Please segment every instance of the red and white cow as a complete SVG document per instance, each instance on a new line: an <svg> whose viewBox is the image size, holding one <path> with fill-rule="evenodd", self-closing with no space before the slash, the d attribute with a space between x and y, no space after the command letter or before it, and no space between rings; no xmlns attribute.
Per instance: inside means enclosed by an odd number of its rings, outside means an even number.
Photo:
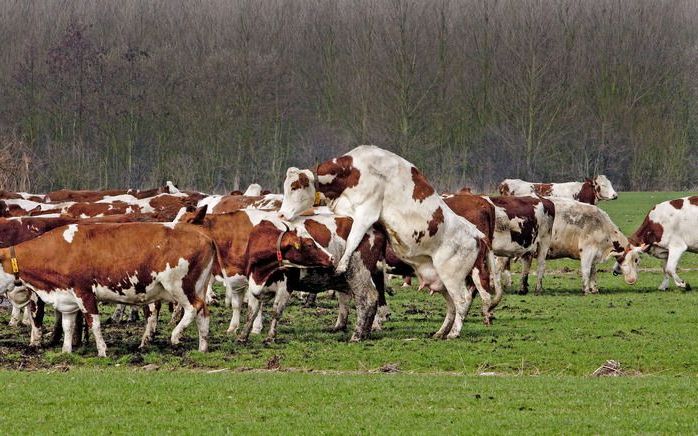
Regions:
<svg viewBox="0 0 698 436"><path fill-rule="evenodd" d="M377 263L384 257L386 238L383 232L372 227L363 237L357 249L351 257L346 274L338 275L332 270L322 269L308 270L288 269L285 274L289 278L287 287L288 291L299 290L316 293L332 289L336 291L340 305L339 315L334 329L339 330L346 327L348 314L349 300L354 297L357 313L357 321L351 341L358 341L368 337L370 333L379 302L384 299L384 280L382 268ZM300 216L289 223L293 228L308 234L319 244L337 259L345 252L346 242L353 224L352 218L335 215L327 207L313 209L311 214ZM263 279L252 274L249 278L249 290L256 299L267 300L271 297ZM275 300L273 310L273 317L268 339L272 339L275 333L276 325L288 301L288 293ZM254 230L250 240L254 239Z"/></svg>
<svg viewBox="0 0 698 436"><path fill-rule="evenodd" d="M567 198L594 205L599 200L616 200L618 196L609 179L604 175L598 175L594 179L586 178L584 182L548 183L534 183L528 182L518 179L506 179L500 183L499 188L500 194L506 196L520 196L539 195L545 197L554 197Z"/></svg>
<svg viewBox="0 0 698 436"><path fill-rule="evenodd" d="M553 227L551 247L548 252L548 259L570 258L581 260L581 271L584 294L597 293L598 289L596 282L596 264L606 261L609 257L620 258L624 253L628 240L605 212L596 206L568 199L558 198L551 198L555 206L555 219ZM632 285L636 280L636 271L626 268L623 272L626 282Z"/></svg>
<svg viewBox="0 0 698 436"><path fill-rule="evenodd" d="M240 324L240 315L244 294L248 287L248 275L255 273L259 281L263 280L266 286L285 292L287 282L282 274L277 274L279 267L307 266L330 267L333 259L330 253L320 246L302 229L289 229L288 224L279 218L275 211L249 210L240 210L223 214L206 214L206 206L181 216L180 222L200 225L204 232L215 241L218 251L218 262L214 269L214 275L226 286L226 303L230 302L233 312L228 330L229 334L236 332ZM248 321L240 338L246 339L259 312L259 303L254 296L248 300ZM268 273L259 264L257 252L273 257L265 266L275 274Z"/></svg>
<svg viewBox="0 0 698 436"><path fill-rule="evenodd" d="M639 228L628 238L629 244L623 256L619 258L614 273L630 271L636 271L641 253L647 253L664 261L663 269L665 275L659 287L660 290L666 290L672 277L677 286L689 291L692 287L678 276L677 269L680 258L684 252L698 253L698 196L690 196L660 203L654 206L646 216Z"/></svg>
<svg viewBox="0 0 698 436"><path fill-rule="evenodd" d="M481 295L486 323L490 320L491 286L490 273L493 269L488 240L474 225L453 212L435 191L418 169L400 156L374 146L359 146L343 156L321 163L317 168L318 190L325 195L331 208L335 213L352 217L354 222L347 239L346 249L337 266L338 273L346 271L352 255L369 229L377 222L384 226L393 249L398 257L413 267L421 281L433 291L440 292L446 300L448 310L444 322L434 337L454 338L459 336L467 309L467 301L465 289L466 277L470 279ZM288 219L293 219L313 205L315 196L314 178L311 172L290 168L284 183L284 198L279 214Z"/></svg>
<svg viewBox="0 0 698 436"><path fill-rule="evenodd" d="M106 356L106 345L101 334L98 301L114 302L141 305L161 300L176 302L184 308L184 316L172 332L171 342L178 345L183 330L196 318L199 334L199 351L207 351L209 316L205 301L205 293L216 257L216 251L213 241L202 233L199 227L186 224L156 223L128 223L124 224L73 224L53 230L37 238L9 248L0 248L0 294L6 294L18 307L30 303L34 294L61 312L64 331L63 352L72 352L72 331L77 310L83 312L93 331L99 356ZM33 324L30 345L39 346L41 339L41 326ZM149 326L154 327L155 319L149 319Z"/></svg>

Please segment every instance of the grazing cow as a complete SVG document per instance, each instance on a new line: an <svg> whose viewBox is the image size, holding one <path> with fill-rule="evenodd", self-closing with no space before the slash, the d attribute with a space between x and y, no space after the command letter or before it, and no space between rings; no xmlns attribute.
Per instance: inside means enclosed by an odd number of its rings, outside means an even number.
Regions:
<svg viewBox="0 0 698 436"><path fill-rule="evenodd" d="M596 281L596 265L612 256L617 259L623 256L628 240L612 221L607 213L595 206L568 199L558 198L551 198L555 206L555 218L552 235L552 241L548 254L547 259L569 258L581 260L581 271L583 286L582 292L586 294L598 292ZM635 283L637 276L636 271L626 268L623 272L626 282L630 284Z"/></svg>
<svg viewBox="0 0 698 436"><path fill-rule="evenodd" d="M259 283L278 288L286 286L286 279L276 271L283 265L295 265L329 267L332 263L332 256L312 239L309 234L289 229L286 223L281 220L275 212L256 210L240 210L223 214L206 214L206 205L181 217L181 222L200 225L204 232L216 242L218 253L218 262L214 267L214 276L223 282L226 288L226 302L230 301L233 311L228 332L235 333L240 324L240 313L244 292L248 285L248 275L255 273ZM258 313L258 305L253 296L248 303L250 307L247 319L254 319ZM259 259L273 257L263 269ZM249 334L248 323L242 336ZM251 245L257 250L253 257Z"/></svg>
<svg viewBox="0 0 698 436"><path fill-rule="evenodd" d="M398 257L413 267L422 284L443 295L447 304L447 314L441 328L434 334L436 338L454 338L459 336L467 309L466 276L478 290L483 302L482 308L486 324L491 320L490 272L494 269L487 238L471 223L454 213L439 196L418 169L409 162L393 153L374 146L359 146L343 156L321 163L317 168L318 190L324 194L335 213L352 217L354 222L347 239L345 251L337 266L337 273L347 271L351 257L366 233L377 222L385 228L392 247ZM313 205L315 197L315 179L312 172L289 168L284 185L284 198L279 214L288 219L295 218Z"/></svg>
<svg viewBox="0 0 698 436"><path fill-rule="evenodd" d="M216 256L215 244L196 227L187 224L155 223L128 223L124 224L74 224L52 230L40 237L9 248L0 249L2 268L0 272L0 294L6 294L18 306L29 303L34 292L42 300L51 304L62 313L64 336L63 352L72 352L72 329L77 311L82 311L93 332L99 356L106 356L106 345L101 334L98 301L116 302L141 305L160 300L176 302L184 308L184 316L172 332L171 343L178 344L183 330L196 318L199 334L199 351L207 351L209 316L204 297ZM33 323L31 345L39 345L41 337L40 325ZM149 319L149 326L154 325L155 319Z"/></svg>
<svg viewBox="0 0 698 436"><path fill-rule="evenodd" d="M545 197L551 197L570 198L585 203L595 205L598 200L615 200L618 196L609 179L604 175L598 175L594 179L586 178L584 182L550 183L534 183L528 182L518 179L506 179L500 183L499 188L500 194L506 196L520 196L539 195Z"/></svg>
<svg viewBox="0 0 698 436"><path fill-rule="evenodd" d="M689 291L692 287L678 276L677 269L680 258L684 252L698 253L698 230L695 226L698 222L698 196L690 196L660 203L656 205L649 211L640 227L628 238L629 244L623 256L619 257L613 274L636 269L641 253L647 253L664 261L663 268L665 275L659 287L660 290L666 290L672 277L677 286Z"/></svg>

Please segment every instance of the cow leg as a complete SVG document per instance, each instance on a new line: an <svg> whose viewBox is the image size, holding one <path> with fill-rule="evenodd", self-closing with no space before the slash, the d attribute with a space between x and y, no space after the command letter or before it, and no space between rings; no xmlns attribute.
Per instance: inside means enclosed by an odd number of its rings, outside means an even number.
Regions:
<svg viewBox="0 0 698 436"><path fill-rule="evenodd" d="M288 291L286 285L279 285L272 308L272 317L267 337L264 342L269 343L273 342L276 336L278 323L282 315L290 300L291 295Z"/></svg>
<svg viewBox="0 0 698 436"><path fill-rule="evenodd" d="M226 333L231 334L235 334L240 326L241 310L242 309L244 293L247 289L247 278L243 276L235 276L235 277L223 279L226 290L226 307L229 305L232 309L232 313L230 323Z"/></svg>
<svg viewBox="0 0 698 436"><path fill-rule="evenodd" d="M91 327L95 341L98 354L98 357L106 357L106 350L107 348L101 332L101 327L100 318L95 295L91 291L85 292L76 289L76 294L82 302L83 312L88 327Z"/></svg>
<svg viewBox="0 0 698 436"><path fill-rule="evenodd" d="M61 313L61 324L63 332L63 341L62 352L67 353L72 353L73 336L76 323L77 312L72 312L70 313Z"/></svg>
<svg viewBox="0 0 698 436"><path fill-rule="evenodd" d="M17 326L20 321L20 318L22 314L22 309L14 305L12 305L11 317L9 322L8 325L12 327Z"/></svg>
<svg viewBox="0 0 698 436"><path fill-rule="evenodd" d="M121 323L123 319L124 312L127 305L119 303L121 304L117 304L111 317L109 318L110 322Z"/></svg>
<svg viewBox="0 0 698 436"><path fill-rule="evenodd" d="M686 249L685 245L681 247L671 247L669 250L668 257L666 262L665 273L671 275L676 285L680 288L687 290L691 289L690 285L688 284L679 277L676 270L678 266L679 260Z"/></svg>
<svg viewBox="0 0 698 436"><path fill-rule="evenodd" d="M667 259L663 259L663 263L662 270L664 272L664 276L662 281L658 289L663 291L668 289L671 277L669 273L665 272L667 271Z"/></svg>
<svg viewBox="0 0 698 436"><path fill-rule="evenodd" d="M359 245L361 241L372 225L378 221L381 208L377 206L380 199L365 198L364 203L355 209L352 217L355 218L346 242L345 250L335 269L337 274L345 273L348 269L352 255Z"/></svg>
<svg viewBox="0 0 698 436"><path fill-rule="evenodd" d="M42 333L45 303L37 297L33 295L32 297L32 301L29 302L28 307L30 310L30 325L31 329L30 340L30 346L35 347L41 347Z"/></svg>
<svg viewBox="0 0 698 436"><path fill-rule="evenodd" d="M530 269L532 261L532 255L528 254L523 255L521 259L522 263L521 282L521 288L518 295L524 295L528 294L529 290L528 277L529 277Z"/></svg>
<svg viewBox="0 0 698 436"><path fill-rule="evenodd" d="M374 287L369 284L357 288L353 286L353 293L356 305L357 315L355 330L350 340L352 342L357 342L368 337L370 333L376 313L378 305L378 296Z"/></svg>
<svg viewBox="0 0 698 436"><path fill-rule="evenodd" d="M206 306L197 312L196 317L199 339L199 352L208 352L208 339L210 322L210 318L208 310Z"/></svg>
<svg viewBox="0 0 698 436"><path fill-rule="evenodd" d="M496 272L500 277L500 281L503 287L506 287L507 289L511 288L512 284L511 273L511 258L505 257L497 256L496 261Z"/></svg>
<svg viewBox="0 0 698 436"><path fill-rule="evenodd" d="M217 297L213 289L213 281L212 281L208 284L206 294L206 301L207 305L213 305L217 304Z"/></svg>
<svg viewBox="0 0 698 436"><path fill-rule="evenodd" d="M130 307L130 312L128 320L128 322L137 322L139 319L139 313L140 307L136 306L137 305L133 305L131 306ZM147 321L147 319L149 314L144 314ZM146 310L145 308L144 306L144 310Z"/></svg>
<svg viewBox="0 0 698 436"><path fill-rule="evenodd" d="M583 286L582 292L585 294L595 293L594 292L591 280L591 272L593 267L593 253L591 253L591 249L582 253L580 261L581 265L580 271L582 276L582 280Z"/></svg>
<svg viewBox="0 0 698 436"><path fill-rule="evenodd" d="M180 303L180 305L183 309L183 315L181 319L177 325L176 325L171 334L171 345L177 345L180 343L182 334L185 328L189 326L192 322L196 316L197 309L187 301L186 304Z"/></svg>
<svg viewBox="0 0 698 436"><path fill-rule="evenodd" d="M446 301L447 308L447 312L444 321L442 325L438 331L432 335L433 338L438 339L442 339L451 329L453 325L455 318L455 306L449 294L446 290L439 291Z"/></svg>
<svg viewBox="0 0 698 436"><path fill-rule="evenodd" d="M149 345L152 341L154 337L156 331L157 325L157 321L159 316L159 312L161 308L161 303L159 300L158 302L149 304L143 308L146 319L146 326L139 348L143 349Z"/></svg>
<svg viewBox="0 0 698 436"><path fill-rule="evenodd" d="M312 308L316 307L317 293L312 292L308 292L307 294L306 292L304 303L302 307L305 308Z"/></svg>
<svg viewBox="0 0 698 436"><path fill-rule="evenodd" d="M546 260L548 249L547 247L544 248L539 245L537 259L537 273L535 294L540 296L543 292L543 280L545 272L545 268Z"/></svg>
<svg viewBox="0 0 698 436"><path fill-rule="evenodd" d="M263 309L264 305L262 301L258 300L259 305L259 309L257 311L257 315L255 316L251 332L253 334L260 334L263 329ZM248 299L249 302L249 296Z"/></svg>
<svg viewBox="0 0 698 436"><path fill-rule="evenodd" d="M54 309L54 320L55 318L51 339L48 346L56 346L60 341L63 334L62 321L62 313L56 309Z"/></svg>
<svg viewBox="0 0 698 436"><path fill-rule="evenodd" d="M337 319L335 324L331 330L334 332L341 331L346 331L347 327L348 317L351 298L351 293L340 292L337 296L338 302L338 314Z"/></svg>
<svg viewBox="0 0 698 436"><path fill-rule="evenodd" d="M390 310L387 304L387 301L385 297L385 293L386 283L384 274L382 270L377 270L371 274L372 276L372 280L378 293L378 308L372 326L372 331L381 331L383 322L387 320L390 315Z"/></svg>
<svg viewBox="0 0 698 436"><path fill-rule="evenodd" d="M261 304L259 300L254 296L255 292L248 292L248 302L247 321L243 327L242 331L238 337L238 342L244 343L248 341L254 322L260 311ZM250 280L250 289L254 286L261 288L263 286L254 285L252 280ZM257 291L256 294L260 294Z"/></svg>
<svg viewBox="0 0 698 436"><path fill-rule="evenodd" d="M243 295L238 292L232 292L229 299L232 310L232 314L229 326L226 333L232 334L236 333L240 325L241 309L243 301Z"/></svg>

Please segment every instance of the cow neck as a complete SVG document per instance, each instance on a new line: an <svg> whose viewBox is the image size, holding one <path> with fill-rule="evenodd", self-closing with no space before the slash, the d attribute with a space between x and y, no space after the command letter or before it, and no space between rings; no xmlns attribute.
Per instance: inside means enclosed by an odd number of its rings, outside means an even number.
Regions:
<svg viewBox="0 0 698 436"><path fill-rule="evenodd" d="M15 286L17 286L21 285L19 269L18 263L17 259L14 245L13 245L9 247L9 248L11 268L12 268L12 272L15 278Z"/></svg>

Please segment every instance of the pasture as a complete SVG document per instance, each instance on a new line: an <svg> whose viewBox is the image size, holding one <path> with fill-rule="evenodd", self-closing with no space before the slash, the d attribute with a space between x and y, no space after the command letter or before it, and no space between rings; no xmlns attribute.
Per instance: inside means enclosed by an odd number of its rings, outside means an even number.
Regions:
<svg viewBox="0 0 698 436"><path fill-rule="evenodd" d="M303 308L296 302L285 312L275 344L265 345L261 336L253 336L249 344L239 344L225 333L231 311L219 305L212 308L210 353L196 353L196 331L190 326L182 345L174 349L169 343L168 312L164 310L155 341L147 351L138 352L143 323L103 326L103 333L109 349L107 358L97 358L93 340L70 355L60 354L60 347L29 351L27 327L7 328L8 311L0 311L0 383L5 407L0 415L0 427L18 432L125 432L150 430L181 433L212 432L338 433L397 432L547 433L694 432L698 429L698 401L693 394L698 384L698 350L695 342L697 293L679 291L673 284L668 291L657 291L662 276L658 259L643 257L639 282L634 287L611 275L612 261L599 266L599 295L582 296L578 261L561 260L548 263L544 296L506 294L491 327L483 325L476 300L459 339L441 342L428 337L440 326L445 310L443 298L393 283L395 295L387 298L392 314L384 329L361 344L346 343L350 333L328 331L336 315L336 300L320 295L317 308ZM621 193L619 200L600 204L627 236L636 229L652 205L686 193ZM698 286L698 255L685 254L678 271L687 282ZM620 361L625 377L591 378L590 374L608 359Z"/></svg>

